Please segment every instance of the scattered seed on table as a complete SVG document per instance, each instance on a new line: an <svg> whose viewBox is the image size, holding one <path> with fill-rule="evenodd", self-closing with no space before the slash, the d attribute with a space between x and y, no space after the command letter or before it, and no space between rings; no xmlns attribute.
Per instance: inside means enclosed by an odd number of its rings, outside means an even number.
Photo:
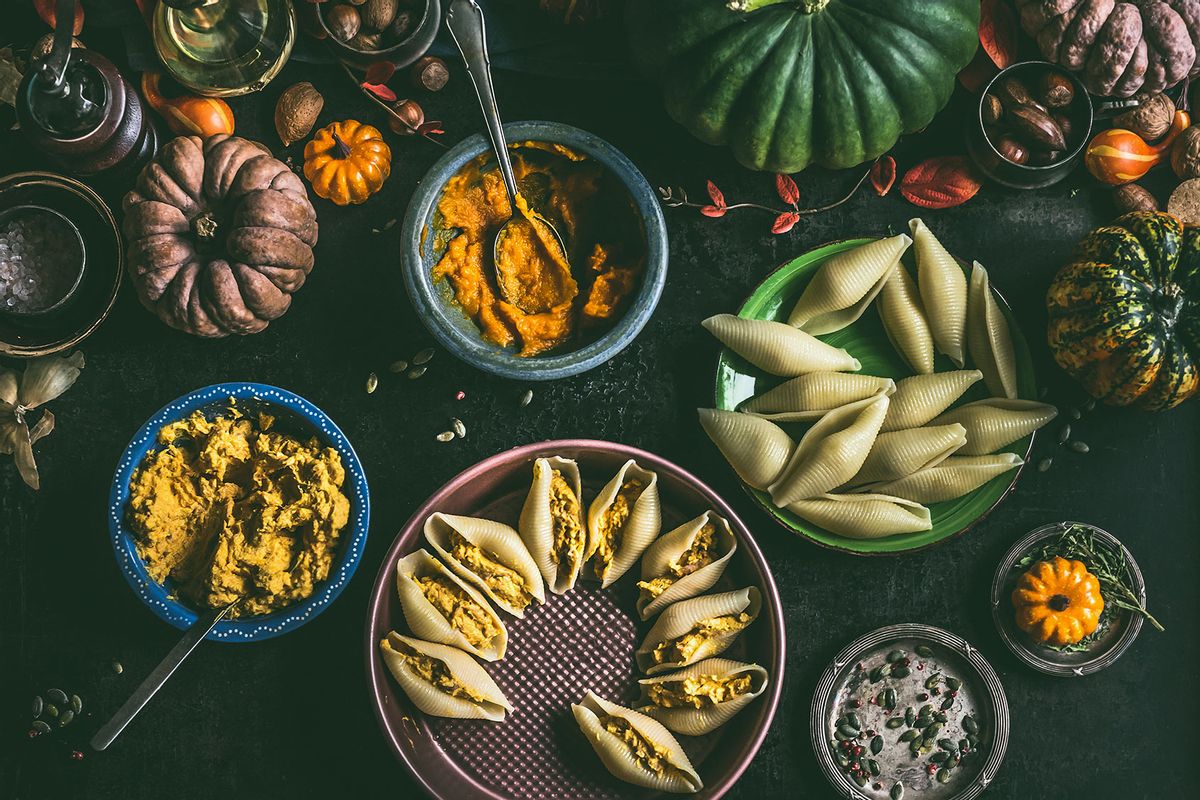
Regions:
<svg viewBox="0 0 1200 800"><path fill-rule="evenodd" d="M416 354L413 358L413 364L418 365L422 365L428 363L433 357L435 353L434 348L426 348Z"/></svg>
<svg viewBox="0 0 1200 800"><path fill-rule="evenodd" d="M1047 396L1048 392L1048 387L1043 386L1038 389L1038 398L1043 399Z"/></svg>
<svg viewBox="0 0 1200 800"><path fill-rule="evenodd" d="M454 433L460 438L465 438L467 432L465 424L459 418L450 418L451 426Z"/></svg>
<svg viewBox="0 0 1200 800"><path fill-rule="evenodd" d="M378 377L375 372L371 372L367 377L365 387L368 394L374 393L378 386Z"/></svg>
<svg viewBox="0 0 1200 800"><path fill-rule="evenodd" d="M1079 409L1072 407L1070 410L1070 414L1073 420L1081 420L1082 415Z"/></svg>
<svg viewBox="0 0 1200 800"><path fill-rule="evenodd" d="M59 709L54 703L45 703L44 715L50 718L57 718L59 714Z"/></svg>
<svg viewBox="0 0 1200 800"><path fill-rule="evenodd" d="M51 732L51 726L43 720L39 719L33 722L32 729L36 731L40 734L46 734Z"/></svg>
<svg viewBox="0 0 1200 800"><path fill-rule="evenodd" d="M445 431L436 435L436 440L443 443L452 441L455 437L454 431Z"/></svg>
<svg viewBox="0 0 1200 800"><path fill-rule="evenodd" d="M466 395L465 391L459 390L455 395L455 399L458 401L465 399Z"/></svg>
<svg viewBox="0 0 1200 800"><path fill-rule="evenodd" d="M1051 457L1047 457L1040 460L1037 466L1038 471L1043 473L1048 471L1051 467L1053 463L1053 459Z"/></svg>
<svg viewBox="0 0 1200 800"><path fill-rule="evenodd" d="M409 365L408 361L402 359L392 362L389 366L389 371L395 374L401 373L408 369Z"/></svg>
<svg viewBox="0 0 1200 800"><path fill-rule="evenodd" d="M1096 406L1096 402L1095 399L1089 399L1084 405L1084 409L1086 412L1090 412L1094 410Z"/></svg>
<svg viewBox="0 0 1200 800"><path fill-rule="evenodd" d="M423 366L417 366L410 371L406 376L410 379L417 379L423 376L427 372L427 367Z"/></svg>
<svg viewBox="0 0 1200 800"><path fill-rule="evenodd" d="M119 675L123 673L123 665L119 661L114 659L111 665L112 669L115 673Z"/></svg>
<svg viewBox="0 0 1200 800"><path fill-rule="evenodd" d="M64 727L70 723L75 717L75 712L70 709L67 709L58 717L58 727Z"/></svg>
<svg viewBox="0 0 1200 800"><path fill-rule="evenodd" d="M1060 431L1058 437L1058 444L1065 444L1070 438L1071 430L1071 425L1069 424L1064 425Z"/></svg>
<svg viewBox="0 0 1200 800"><path fill-rule="evenodd" d="M1071 442L1069 446L1074 451L1078 453L1085 454L1090 452L1090 447L1084 442L1077 440Z"/></svg>
<svg viewBox="0 0 1200 800"><path fill-rule="evenodd" d="M520 400L520 407L524 407L528 406L531 402L533 398L533 389L527 389L522 396Z"/></svg>
<svg viewBox="0 0 1200 800"><path fill-rule="evenodd" d="M82 707L82 699L77 695L70 695L70 705L75 714L81 713Z"/></svg>
<svg viewBox="0 0 1200 800"><path fill-rule="evenodd" d="M41 716L44 706L44 702L42 696L34 696L32 703L32 715L35 719Z"/></svg>
<svg viewBox="0 0 1200 800"><path fill-rule="evenodd" d="M52 703L59 705L66 705L68 701L68 697L65 692L60 689L49 689L46 694L47 699Z"/></svg>

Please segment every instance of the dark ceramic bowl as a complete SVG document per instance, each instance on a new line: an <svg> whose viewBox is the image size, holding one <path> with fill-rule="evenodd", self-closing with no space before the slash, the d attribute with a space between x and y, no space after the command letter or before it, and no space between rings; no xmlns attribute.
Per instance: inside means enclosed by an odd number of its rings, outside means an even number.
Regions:
<svg viewBox="0 0 1200 800"><path fill-rule="evenodd" d="M637 566L606 590L586 578L562 596L547 592L547 603L529 608L524 618L503 617L510 636L504 659L484 665L515 708L502 723L427 717L414 708L379 656L379 642L390 630L407 631L396 590L396 560L424 546L423 523L433 511L484 517L515 525L530 484L532 463L537 457L557 455L577 460L587 500L629 459L658 474L664 532L710 509L728 520L739 545L722 579L709 591L718 592L754 585L763 595L760 616L721 657L761 664L770 673L766 692L720 728L704 737L677 737L706 785L696 798L710 800L729 792L753 759L771 727L785 679L785 632L781 599L765 558L744 524L715 492L690 473L656 455L624 445L592 440L559 440L524 446L490 457L454 477L414 513L385 554L369 600L364 647L370 701L389 747L429 796L443 800L540 800L547 798L610 800L664 796L618 781L605 770L573 721L570 708L589 689L626 706L636 697L638 677L632 654L652 623L641 623L635 613Z"/></svg>
<svg viewBox="0 0 1200 800"><path fill-rule="evenodd" d="M405 38L387 47L376 50L359 50L339 40L331 34L322 11L329 6L324 4L318 7L317 16L319 23L328 35L326 40L337 57L362 69L381 61L390 61L398 68L410 65L427 51L435 38L441 19L441 0L425 0L420 18L413 26ZM419 10L403 4L404 9Z"/></svg>
<svg viewBox="0 0 1200 800"><path fill-rule="evenodd" d="M0 229L11 220L34 216L42 216L56 221L60 231L75 247L78 258L73 260L70 272L65 274L59 281L59 290L55 295L53 301L41 307L32 309L0 307L0 312L16 317L31 320L45 317L63 309L71 300L82 282L86 266L86 250L82 236L77 226L64 215L56 210L36 205L21 205L0 210Z"/></svg>
<svg viewBox="0 0 1200 800"><path fill-rule="evenodd" d="M1045 187L1061 181L1076 167L1090 138L1094 120L1094 107L1086 88L1074 74L1057 65L1042 61L1030 61L1011 65L997 74L983 89L967 127L967 149L972 160L986 176L1000 184L1017 189L1032 189ZM1028 87L1034 78L1046 72L1053 72L1069 80L1075 91L1073 102L1060 111L1066 112L1072 124L1071 134L1067 137L1067 147L1058 160L1048 165L1017 164L1003 157L985 131L983 116L983 100L1000 82L1012 77L1020 78Z"/></svg>
<svg viewBox="0 0 1200 800"><path fill-rule="evenodd" d="M645 234L645 265L639 286L621 317L604 333L575 350L525 358L484 340L475 322L463 313L444 281L435 284L430 273L437 260L433 230L436 207L446 182L471 160L491 149L490 141L481 133L463 140L437 161L417 186L405 216L401 235L404 246L402 267L405 286L420 318L442 346L463 360L487 372L514 379L551 380L583 373L610 360L632 342L648 321L658 302L666 280L668 252L665 221L656 194L635 165L612 145L588 132L556 122L532 121L505 124L507 142L542 141L561 143L590 157L609 170L626 190Z"/></svg>
<svg viewBox="0 0 1200 800"><path fill-rule="evenodd" d="M233 398L243 410L262 408L276 417L275 429L300 438L313 437L340 455L346 475L343 490L350 502L350 521L342 531L329 577L307 598L272 613L219 621L206 638L213 641L248 642L269 639L296 629L317 616L338 597L356 571L368 536L369 492L363 468L347 437L323 411L294 393L272 386L253 383L222 383L196 390L176 399L155 413L136 433L120 459L110 492L108 514L110 538L120 570L132 589L155 615L177 628L186 629L196 622L197 612L179 600L172 586L162 585L150 577L137 550L134 535L125 518L132 477L148 453L158 447L157 436L162 427L185 418L199 410L212 417L225 411Z"/></svg>
<svg viewBox="0 0 1200 800"><path fill-rule="evenodd" d="M124 248L117 223L110 208L92 189L69 177L47 172L25 172L12 174L0 179L0 213L21 206L40 206L60 215L78 232L88 268L81 271L78 282L61 304L52 310L32 315L0 314L0 354L19 357L29 357L47 355L71 348L93 332L109 314L115 301L124 269Z"/></svg>

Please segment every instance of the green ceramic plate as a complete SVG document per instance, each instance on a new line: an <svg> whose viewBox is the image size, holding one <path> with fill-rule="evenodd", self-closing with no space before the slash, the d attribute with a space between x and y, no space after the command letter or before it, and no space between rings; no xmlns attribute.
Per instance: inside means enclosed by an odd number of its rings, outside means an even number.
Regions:
<svg viewBox="0 0 1200 800"><path fill-rule="evenodd" d="M929 531L868 540L853 539L827 532L792 513L775 507L766 493L746 487L748 492L775 520L788 529L823 546L851 553L872 555L907 552L928 547L962 533L984 518L1014 488L1021 468L999 476L966 496L930 506L934 526ZM744 318L783 321L817 269L832 256L873 240L867 237L824 244L777 268L760 284L738 312ZM914 374L891 345L876 311L872 308L847 328L819 338L833 346L845 348L862 363L861 373L898 379ZM741 402L784 381L761 371L725 348L718 359L715 407L734 411ZM1023 398L1034 399L1036 384L1030 352L1007 303L996 293L997 300L1010 325L1017 361L1019 394ZM1034 439L1032 434L1005 449L1027 459ZM989 397L981 380L959 402L964 403ZM934 367L938 372L956 369L954 363L939 353ZM782 425L798 440L807 426L802 423ZM912 250L904 256L911 270Z"/></svg>

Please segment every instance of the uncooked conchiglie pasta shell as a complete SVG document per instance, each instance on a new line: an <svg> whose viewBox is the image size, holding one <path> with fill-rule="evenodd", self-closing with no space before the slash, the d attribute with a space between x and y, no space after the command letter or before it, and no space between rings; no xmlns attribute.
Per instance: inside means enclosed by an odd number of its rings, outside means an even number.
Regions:
<svg viewBox="0 0 1200 800"><path fill-rule="evenodd" d="M955 499L973 491L994 478L1022 465L1024 460L1012 452L993 455L973 456L951 456L935 466L922 470L898 480L866 487L869 491L895 495L918 503L931 504Z"/></svg>
<svg viewBox="0 0 1200 800"><path fill-rule="evenodd" d="M640 593L636 606L642 620L646 620L673 603L696 596L712 587L721 576L737 548L736 538L725 519L711 511L706 511L698 517L683 524L660 537L643 554L641 564L641 581L647 581L667 575L672 564L691 548L697 535L706 524L712 524L715 530L712 561L694 572L678 578L661 594L651 600L644 590Z"/></svg>
<svg viewBox="0 0 1200 800"><path fill-rule="evenodd" d="M975 261L970 280L967 328L967 338L971 358L983 374L985 383L993 396L1013 399L1018 397L1016 358L1010 328L992 292L987 270Z"/></svg>
<svg viewBox="0 0 1200 800"><path fill-rule="evenodd" d="M935 465L962 447L966 442L966 429L960 424L948 424L881 433L876 439L869 455L860 470L847 485L854 486L874 482L895 480L927 467Z"/></svg>
<svg viewBox="0 0 1200 800"><path fill-rule="evenodd" d="M491 677L473 658L457 648L400 635L395 632L390 632L380 643L381 656L398 684L418 709L430 716L465 719L481 719L500 722L513 707ZM483 699L479 701L453 695L441 690L409 668L402 651L404 646L445 664L453 678Z"/></svg>
<svg viewBox="0 0 1200 800"><path fill-rule="evenodd" d="M820 418L833 409L881 394L890 395L895 389L895 382L890 378L839 372L814 372L791 379L768 391L744 402L739 410L777 422L812 421Z"/></svg>
<svg viewBox="0 0 1200 800"><path fill-rule="evenodd" d="M811 280L789 315L788 323L814 335L823 335L840 330L857 320L880 291L888 275L912 242L908 235L901 234L859 246L832 257L821 266Z"/></svg>
<svg viewBox="0 0 1200 800"><path fill-rule="evenodd" d="M788 434L772 422L751 415L714 409L698 409L700 423L705 431L743 481L755 489L765 489L781 474L796 445Z"/></svg>
<svg viewBox="0 0 1200 800"><path fill-rule="evenodd" d="M774 375L792 377L814 371L858 371L861 367L860 362L842 349L833 347L798 329L786 324L772 321L746 319L728 314L720 314L704 320L702 325L727 347L754 365Z"/></svg>
<svg viewBox="0 0 1200 800"><path fill-rule="evenodd" d="M914 371L920 374L928 374L934 372L934 346L932 334L916 285L903 264L897 264L885 281L876 303L877 308L887 336L895 349Z"/></svg>
<svg viewBox="0 0 1200 800"><path fill-rule="evenodd" d="M591 504L587 515L589 542L585 558L595 558L596 576L606 588L620 578L637 560L658 535L661 527L661 513L656 473L639 466L634 460L630 458L598 494ZM627 518L617 534L618 543L607 566L601 566L599 552L607 514L613 505L623 485L632 479L642 481L642 488L634 501Z"/></svg>
<svg viewBox="0 0 1200 800"><path fill-rule="evenodd" d="M957 261L944 247L922 220L915 218L909 221L916 255L919 291L935 343L939 351L947 355L961 368L964 363L965 334L968 290L966 276Z"/></svg>
<svg viewBox="0 0 1200 800"><path fill-rule="evenodd" d="M926 375L917 375L897 381L895 393L890 397L891 405L881 428L885 432L920 427L929 422L951 405L976 382L983 378L980 370L959 370Z"/></svg>
<svg viewBox="0 0 1200 800"><path fill-rule="evenodd" d="M500 563L518 573L524 581L533 601L545 603L544 581L536 564L516 530L507 525L495 521L472 517L445 514L438 512L429 517L424 526L425 539L441 559L459 576L480 590L501 609L518 617L524 617L524 609L511 604L496 593L488 583L488 578L477 574L468 566L451 555L450 534L455 532L477 547L493 555Z"/></svg>
<svg viewBox="0 0 1200 800"><path fill-rule="evenodd" d="M1030 400L991 398L963 405L939 416L933 424L962 424L966 430L967 443L958 451L959 455L982 455L992 453L1028 435L1057 417L1057 409L1053 406Z"/></svg>
<svg viewBox="0 0 1200 800"><path fill-rule="evenodd" d="M833 533L855 539L871 539L930 530L932 525L930 511L918 503L895 496L878 493L849 494L829 494L791 504L788 509L799 516Z"/></svg>
<svg viewBox="0 0 1200 800"><path fill-rule="evenodd" d="M770 681L766 669L756 664L750 664L722 658L710 658L673 673L638 680L643 692L639 711L657 720L674 733L689 736L700 736L711 732L721 726L763 693ZM650 685L673 682L701 676L731 677L749 673L752 679L751 690L726 701L697 708L687 707L661 707L646 701L646 690Z"/></svg>

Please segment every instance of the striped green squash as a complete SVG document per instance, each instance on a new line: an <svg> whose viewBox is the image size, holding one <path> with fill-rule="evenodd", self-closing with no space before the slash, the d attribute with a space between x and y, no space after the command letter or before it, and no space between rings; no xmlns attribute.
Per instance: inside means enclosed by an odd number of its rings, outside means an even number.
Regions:
<svg viewBox="0 0 1200 800"><path fill-rule="evenodd" d="M633 0L626 4L626 20L634 58L644 74L662 87L668 113L698 138L710 144L729 144L738 161L753 169L794 173L813 163L840 169L871 160L890 149L902 134L923 129L950 98L958 71L970 61L978 46L979 0Z"/></svg>
<svg viewBox="0 0 1200 800"><path fill-rule="evenodd" d="M1114 406L1132 405L1153 411L1171 408L1196 393L1200 384L1200 227L1186 227L1172 215L1159 212L1134 212L1092 232L1078 245L1072 261L1059 272L1046 295L1049 315L1048 341L1055 360L1094 397Z"/></svg>

